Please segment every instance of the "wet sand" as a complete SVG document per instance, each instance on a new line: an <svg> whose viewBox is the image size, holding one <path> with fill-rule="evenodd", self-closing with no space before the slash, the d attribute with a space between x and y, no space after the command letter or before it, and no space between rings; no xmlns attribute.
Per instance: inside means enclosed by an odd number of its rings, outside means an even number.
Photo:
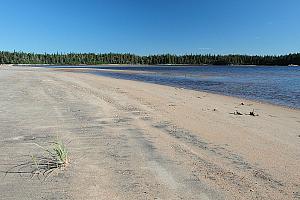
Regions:
<svg viewBox="0 0 300 200"><path fill-rule="evenodd" d="M300 199L300 111L231 97L146 83L115 79L88 74L52 69L22 67L0 66L0 171L5 171L11 166L23 162L27 158L22 155L32 155L40 151L33 143L46 145L58 136L68 143L71 163L65 170L54 174L46 181L13 174L0 174L0 199L181 199ZM248 115L253 109L259 116L255 117ZM244 115L229 114L237 110Z"/></svg>

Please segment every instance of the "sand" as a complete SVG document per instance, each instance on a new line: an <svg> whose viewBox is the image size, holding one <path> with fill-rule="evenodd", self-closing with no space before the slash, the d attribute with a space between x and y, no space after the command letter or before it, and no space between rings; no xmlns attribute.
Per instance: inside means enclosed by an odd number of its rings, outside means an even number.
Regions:
<svg viewBox="0 0 300 200"><path fill-rule="evenodd" d="M0 174L0 199L300 199L300 111L282 107L231 97L165 86L126 80L120 80L83 73L51 69L25 67L1 66L0 74L0 171L5 171L11 166L26 161L27 157L22 156L42 153L33 143L47 145L58 136L66 142L69 150L71 163L65 170L57 172L45 181L15 174ZM246 115L254 109L259 116ZM244 115L232 115L237 110Z"/></svg>

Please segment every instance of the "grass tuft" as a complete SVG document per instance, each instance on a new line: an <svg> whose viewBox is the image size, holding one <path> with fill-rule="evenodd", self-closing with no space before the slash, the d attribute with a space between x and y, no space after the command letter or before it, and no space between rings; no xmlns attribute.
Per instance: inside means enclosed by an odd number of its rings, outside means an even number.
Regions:
<svg viewBox="0 0 300 200"><path fill-rule="evenodd" d="M33 144L37 146L44 151L42 155L31 155L31 160L14 166L7 171L6 170L6 174L14 173L17 174L30 174L31 176L32 177L37 176L39 179L41 175L44 176L44 180L47 178L57 170L61 170L68 166L69 164L69 160L68 151L65 145L62 141L57 141L59 142L52 142L52 148L48 149L38 144L35 143Z"/></svg>

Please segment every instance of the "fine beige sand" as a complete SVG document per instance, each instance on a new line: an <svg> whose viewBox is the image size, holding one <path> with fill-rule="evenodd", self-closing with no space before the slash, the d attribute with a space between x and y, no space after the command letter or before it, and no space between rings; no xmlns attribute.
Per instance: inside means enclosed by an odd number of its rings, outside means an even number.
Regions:
<svg viewBox="0 0 300 200"><path fill-rule="evenodd" d="M94 75L63 70L25 67L0 66L0 171L4 172L11 166L24 162L28 157L23 156L41 153L40 149L32 143L47 145L58 136L67 142L71 163L65 170L57 172L45 181L18 174L0 174L0 199L214 199L300 199L300 111L272 105L208 93L146 83L108 78ZM259 116L255 117L248 115L253 109ZM237 110L245 115L232 115Z"/></svg>

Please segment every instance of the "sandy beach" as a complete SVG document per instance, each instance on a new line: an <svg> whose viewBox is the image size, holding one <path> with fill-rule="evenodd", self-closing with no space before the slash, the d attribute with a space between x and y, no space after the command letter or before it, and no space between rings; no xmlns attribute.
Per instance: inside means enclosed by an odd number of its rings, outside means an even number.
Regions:
<svg viewBox="0 0 300 200"><path fill-rule="evenodd" d="M300 111L283 107L226 96L140 82L108 78L85 73L76 73L71 70L7 66L0 66L0 161L0 199L204 199L300 199ZM46 145L58 136L66 142L70 153L70 165L65 169L54 174L45 181L16 174L3 174L9 167L25 161L24 155L31 155L40 151L33 143ZM247 115L254 109L258 116ZM233 115L236 110L244 115Z"/></svg>

